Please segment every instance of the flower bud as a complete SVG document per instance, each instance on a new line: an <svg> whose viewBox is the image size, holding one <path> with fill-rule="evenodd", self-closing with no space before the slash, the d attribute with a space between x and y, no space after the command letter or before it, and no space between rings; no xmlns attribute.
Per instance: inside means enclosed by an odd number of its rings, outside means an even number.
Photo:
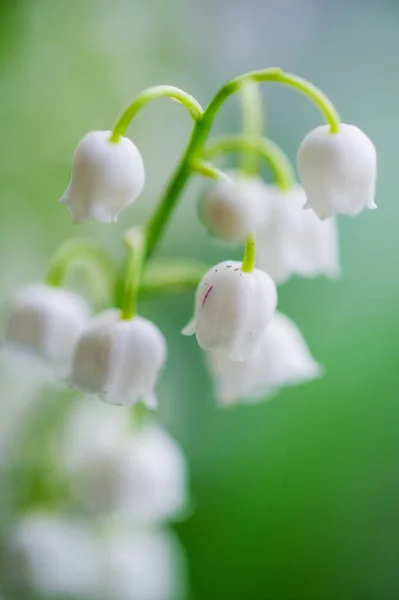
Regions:
<svg viewBox="0 0 399 600"><path fill-rule="evenodd" d="M166 344L163 335L153 323L137 315L131 320L121 320L119 311L111 309L94 318L79 340L74 357L70 380L73 386L88 392L99 394L100 398L106 402L118 405L132 405L142 400L149 406L154 407L157 401L154 392L154 387L160 370L166 360Z"/></svg>
<svg viewBox="0 0 399 600"><path fill-rule="evenodd" d="M26 286L19 291L13 301L7 327L6 340L10 343L14 344L23 349L34 353L46 361L58 366L65 366L69 364L79 337L84 329L90 314L89 305L77 294L67 290L38 283Z"/></svg>
<svg viewBox="0 0 399 600"><path fill-rule="evenodd" d="M259 352L248 360L240 363L231 361L223 352L211 352L207 354L208 361L214 381L216 396L219 403L224 404L231 404L243 400L255 402L263 400L271 396L284 386L298 384L319 377L322 371L321 367L313 358L300 331L290 319L281 313L276 313L273 318L262 339Z"/></svg>
<svg viewBox="0 0 399 600"><path fill-rule="evenodd" d="M327 125L318 127L307 135L300 146L298 153L298 168L301 180L307 196L307 202L304 208L311 208L321 219L325 219L337 213L356 215L366 208L372 209L376 208L374 200L377 172L377 160L375 147L370 139L358 128L352 125L341 124L338 133L331 133Z"/></svg>
<svg viewBox="0 0 399 600"><path fill-rule="evenodd" d="M305 277L314 277L321 274L331 277L337 276L340 271L339 265L338 234L335 217L322 221L311 210L302 210L307 198L302 187L296 186L286 191L282 191L273 186L269 186L269 194L271 205L270 215L257 231L257 266L268 273L277 284L281 284L294 275Z"/></svg>
<svg viewBox="0 0 399 600"><path fill-rule="evenodd" d="M275 285L267 274L257 269L250 273L241 271L241 262L225 261L217 265L205 274L197 288L194 317L182 332L185 335L196 334L199 345L205 350L221 350L227 353L230 359L238 361L244 361L257 351L261 339L274 313L277 303L277 293Z"/></svg>
<svg viewBox="0 0 399 600"><path fill-rule="evenodd" d="M240 243L264 221L268 213L267 187L259 177L250 177L232 172L228 177L220 179L201 200L199 210L201 219L213 234L224 241Z"/></svg>
<svg viewBox="0 0 399 600"><path fill-rule="evenodd" d="M138 197L144 185L145 175L142 158L138 149L130 139L121 136L118 142L110 142L111 131L94 131L87 134L79 143L73 155L72 169L70 182L64 195L60 202L67 204L74 222L82 222L91 219L106 223L115 222L120 211L129 205Z"/></svg>

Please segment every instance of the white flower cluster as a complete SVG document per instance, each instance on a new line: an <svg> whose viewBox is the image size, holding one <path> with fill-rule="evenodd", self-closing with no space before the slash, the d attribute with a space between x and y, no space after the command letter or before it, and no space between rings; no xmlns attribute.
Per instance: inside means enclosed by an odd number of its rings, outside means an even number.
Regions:
<svg viewBox="0 0 399 600"><path fill-rule="evenodd" d="M182 332L187 335L195 333L199 344L207 352L219 400L235 401L246 396L266 394L282 385L312 378L319 372L294 324L281 315L275 314L277 295L275 284L281 284L294 275L312 277L322 274L332 277L339 274L338 243L335 213L358 214L364 207L375 208L376 152L370 139L355 126L341 124L338 132L332 134L326 126L317 128L305 138L298 151L298 167L303 186L296 185L285 190L238 172L220 179L202 200L201 215L208 228L221 239L229 242L242 243L249 234L255 233L258 243L257 270L245 273L238 262L227 261L217 265L204 276L197 290L194 318ZM107 403L131 405L143 400L148 407L156 407L155 383L166 358L166 344L162 334L154 324L139 316L123 321L118 310L109 310L88 320L89 310L82 299L67 291L37 284L21 290L14 301L7 333L8 340L38 354L45 359L69 371L69 382L80 389L97 394ZM139 151L128 139L111 142L111 132L93 132L83 137L74 154L71 180L64 199L76 221L91 217L105 221L114 221L119 211L137 197L144 184L144 170ZM235 384L226 395L226 380L234 380ZM237 368L229 361L245 363Z"/></svg>
<svg viewBox="0 0 399 600"><path fill-rule="evenodd" d="M9 530L5 553L12 584L25 586L49 597L73 597L91 600L177 600L184 597L184 561L182 552L173 536L165 527L170 520L183 515L188 503L188 481L185 457L177 444L163 429L151 423L132 424L126 411L116 411L110 406L87 399L80 402L70 415L62 437L57 463L70 483L73 496L78 504L89 512L85 518L41 512L27 515Z"/></svg>
<svg viewBox="0 0 399 600"><path fill-rule="evenodd" d="M199 344L207 353L207 359L215 381L216 395L221 403L230 403L242 399L260 399L268 396L282 386L312 379L321 373L321 368L313 359L299 330L288 317L275 312L277 297L273 284L282 284L294 275L309 277L320 275L335 277L340 273L336 213L356 215L364 208L376 208L374 201L377 169L375 148L367 136L354 126L341 124L338 133L330 133L328 126L318 128L306 137L298 151L298 167L303 187L296 185L284 190L263 182L260 178L237 172L230 173L228 178L221 178L200 201L200 216L210 232L225 242L242 244L249 235L255 233L257 241L257 269L252 273L243 273L238 262L227 261L218 265L206 274L198 287L194 318L182 332L188 335L195 333Z"/></svg>
<svg viewBox="0 0 399 600"><path fill-rule="evenodd" d="M67 381L73 386L84 391L97 394L105 401L112 404L131 405L143 400L148 407L154 408L157 404L154 388L158 374L166 359L166 345L163 335L153 323L139 316L129 320L122 320L119 310L110 309L91 318L88 304L76 293L43 284L27 285L18 292L12 305L6 336L8 343L37 356L56 367L63 374L67 373Z"/></svg>

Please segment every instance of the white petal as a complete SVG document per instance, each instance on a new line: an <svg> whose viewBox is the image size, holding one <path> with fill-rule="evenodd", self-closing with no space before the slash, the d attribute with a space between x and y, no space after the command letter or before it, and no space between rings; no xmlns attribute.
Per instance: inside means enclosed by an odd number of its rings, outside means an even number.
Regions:
<svg viewBox="0 0 399 600"><path fill-rule="evenodd" d="M267 216L269 208L267 189L263 181L258 177L249 177L236 172L230 172L226 178L220 179L202 199L200 203L200 216L205 224L214 235L228 242L244 242L248 234L252 233L259 224L264 221Z"/></svg>
<svg viewBox="0 0 399 600"><path fill-rule="evenodd" d="M187 336L191 336L195 334L196 330L196 320L194 316L181 331L181 334Z"/></svg>
<svg viewBox="0 0 399 600"><path fill-rule="evenodd" d="M118 405L131 405L138 402L154 388L157 378L166 358L166 344L163 336L156 326L149 321L137 316L128 321L121 321L119 311L110 310L97 317L82 336L77 347L72 368L71 381L78 388L99 394L100 398L108 403Z"/></svg>
<svg viewBox="0 0 399 600"><path fill-rule="evenodd" d="M318 377L321 373L321 368L311 355L301 333L292 321L280 313L276 313L262 340L259 351L255 356L248 360L240 363L232 362L222 351L207 354L209 363L214 379L217 398L223 404L236 402L243 399L256 400L265 399L277 391L280 387L297 384Z"/></svg>
<svg viewBox="0 0 399 600"><path fill-rule="evenodd" d="M225 261L217 265L205 274L197 289L195 311L196 333L199 345L205 350L222 350L226 352L235 360L244 360L256 351L263 334L275 310L277 302L277 292L274 284L267 274L257 270L252 273L246 273L241 270L241 263L232 261Z"/></svg>
<svg viewBox="0 0 399 600"><path fill-rule="evenodd" d="M369 138L358 128L352 125L341 124L339 132L331 134L328 126L322 126L315 129L306 136L301 145L298 152L298 168L301 180L307 196L306 208L311 208L321 219L325 219L337 213L356 215L366 208L375 208L374 198L377 174L377 160L375 147Z"/></svg>
<svg viewBox="0 0 399 600"><path fill-rule="evenodd" d="M104 598L112 598L112 600L181 600L186 597L184 567L180 548L174 537L169 533L161 531L146 532L130 531L125 528L119 532L115 532L108 542L104 565L104 583L103 592Z"/></svg>
<svg viewBox="0 0 399 600"><path fill-rule="evenodd" d="M338 234L336 222L334 218L322 222L312 211L302 210L306 199L303 189L297 186L285 192L280 191L276 188L269 186L272 206L271 212L265 224L258 229L257 265L271 276L275 282L281 284L294 275L305 277L314 277L321 274L331 277L335 277L340 273L338 250Z"/></svg>
<svg viewBox="0 0 399 600"><path fill-rule="evenodd" d="M132 203L140 193L144 185L145 176L142 158L136 146L128 138L122 137L116 144L110 141L111 131L94 131L89 133L79 142L73 157L71 180L61 202L67 204L74 222L84 222L92 218L105 223L115 222L120 211Z"/></svg>
<svg viewBox="0 0 399 600"><path fill-rule="evenodd" d="M67 365L70 361L79 337L84 329L90 314L90 309L87 303L76 293L63 289L37 283L26 286L19 291L13 301L7 327L6 341L26 351L31 352L48 362L58 366Z"/></svg>
<svg viewBox="0 0 399 600"><path fill-rule="evenodd" d="M16 582L47 596L56 597L60 596L82 598L89 598L96 597L101 588L99 581L102 575L102 565L98 540L84 522L77 520L66 520L50 514L34 514L23 519L10 533L5 550L6 558L10 563L7 572Z"/></svg>

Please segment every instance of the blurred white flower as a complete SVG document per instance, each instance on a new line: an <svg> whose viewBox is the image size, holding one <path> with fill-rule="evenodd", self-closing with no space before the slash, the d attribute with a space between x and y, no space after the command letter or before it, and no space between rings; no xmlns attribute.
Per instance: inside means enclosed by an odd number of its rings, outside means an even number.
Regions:
<svg viewBox="0 0 399 600"><path fill-rule="evenodd" d="M318 127L307 135L300 146L298 153L298 168L301 180L307 196L307 203L305 207L311 209L322 219L328 218L337 213L356 215L366 208L372 209L377 208L374 201L377 173L377 159L375 147L370 139L358 127L351 125L341 124L339 132L331 134L328 125Z"/></svg>
<svg viewBox="0 0 399 600"><path fill-rule="evenodd" d="M281 313L276 313L262 339L260 350L254 357L244 362L239 363L229 360L223 352L211 352L207 353L208 362L213 376L217 400L222 404L231 404L241 401L260 401L270 396L283 386L298 384L318 377L321 373L321 367L313 358L300 331L290 319Z"/></svg>
<svg viewBox="0 0 399 600"><path fill-rule="evenodd" d="M270 277L265 273L257 269L250 273L241 271L241 262L227 261L218 264L206 273L199 284L196 295L194 319L181 331L185 335L191 335L196 334L199 345L205 350L223 350L231 360L240 361L246 360L258 350L260 341L275 311L277 303L277 293L275 285Z"/></svg>
<svg viewBox="0 0 399 600"><path fill-rule="evenodd" d="M199 209L200 216L204 223L214 235L225 241L243 243L246 237L256 229L260 223L264 222L268 214L269 207L268 198L268 191L263 181L258 177L251 177L235 172L230 172L227 177L218 180L207 194L201 199Z"/></svg>
<svg viewBox="0 0 399 600"><path fill-rule="evenodd" d="M51 368L39 359L35 360L30 356L6 345L0 348L0 397L1 401L0 420L0 468L6 465L15 444L20 443L20 438L17 434L19 424L34 404L41 390L50 384L53 388L58 382Z"/></svg>
<svg viewBox="0 0 399 600"><path fill-rule="evenodd" d="M149 423L132 430L128 414L123 411L116 411L110 406L87 401L79 405L72 414L63 437L61 451L61 462L70 479L74 493L88 509L97 512L126 514L134 523L159 523L180 515L186 509L188 500L188 482L187 467L184 455L178 445L168 433L159 427Z"/></svg>
<svg viewBox="0 0 399 600"><path fill-rule="evenodd" d="M108 541L105 556L103 573L104 579L103 596L104 600L181 600L186 597L185 572L184 561L181 550L176 540L171 534L164 531L139 532L130 531L125 528L119 534L114 531Z"/></svg>
<svg viewBox="0 0 399 600"><path fill-rule="evenodd" d="M24 589L28 588L46 597L55 598L59 597L94 600L180 600L185 596L185 566L182 552L173 535L165 531L137 531L126 522L114 524L110 522L98 523L102 528L92 529L84 522L50 514L38 514L26 517L11 529L4 548L5 563L9 582Z"/></svg>
<svg viewBox="0 0 399 600"><path fill-rule="evenodd" d="M67 366L71 359L78 339L85 327L90 315L89 306L83 298L74 292L38 283L23 287L14 297L8 322L6 336L7 342L27 351L31 352L48 362L57 366Z"/></svg>
<svg viewBox="0 0 399 600"><path fill-rule="evenodd" d="M28 587L46 596L52 597L56 596L79 598L98 598L99 581L102 574L102 558L101 551L98 541L87 526L82 521L66 520L52 514L34 514L24 518L11 532L7 541L5 552L8 576L16 584Z"/></svg>
<svg viewBox="0 0 399 600"><path fill-rule="evenodd" d="M257 266L268 273L277 284L283 283L293 275L298 275L304 277L312 277L321 274L331 277L336 277L340 273L339 262L338 233L335 218L322 221L311 211L303 209L306 199L303 188L296 186L284 192L273 186L267 186L271 208L268 218L257 227Z"/></svg>
<svg viewBox="0 0 399 600"><path fill-rule="evenodd" d="M145 179L144 165L139 151L130 139L122 137L115 143L110 141L112 131L93 131L84 136L77 146L73 156L72 169L70 182L64 195L60 202L67 204L74 222L80 222L92 219L102 222L108 223L116 221L120 211L132 203L142 191Z"/></svg>
<svg viewBox="0 0 399 600"><path fill-rule="evenodd" d="M154 389L159 372L166 359L166 345L164 337L158 328L150 321L138 316L130 320L122 320L118 310L110 309L95 317L81 336L75 352L70 379L71 384L78 388L91 393L97 393L104 402L119 405L132 405L142 400L150 407L155 407L157 403Z"/></svg>

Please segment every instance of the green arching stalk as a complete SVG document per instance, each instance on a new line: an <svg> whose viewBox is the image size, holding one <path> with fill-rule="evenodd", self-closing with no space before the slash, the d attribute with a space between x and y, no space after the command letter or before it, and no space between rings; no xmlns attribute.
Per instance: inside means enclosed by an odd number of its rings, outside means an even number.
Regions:
<svg viewBox="0 0 399 600"><path fill-rule="evenodd" d="M138 95L122 114L114 127L112 132L111 141L115 143L119 141L120 137L124 135L131 121L142 108L151 101L163 97L168 97L180 103L184 106L195 121L201 118L203 114L203 109L196 99L182 90L173 86L161 85L146 89Z"/></svg>
<svg viewBox="0 0 399 600"><path fill-rule="evenodd" d="M209 270L210 266L198 261L183 259L155 259L146 266L143 274L140 289L140 295L146 296L175 293L184 291L196 288L205 273Z"/></svg>
<svg viewBox="0 0 399 600"><path fill-rule="evenodd" d="M192 173L192 164L201 157L202 150L212 127L213 122L219 110L228 97L239 90L243 83L250 81L259 82L272 81L289 85L305 94L318 106L329 125L332 133L338 132L340 122L339 117L333 105L323 93L309 82L294 75L284 73L280 68L271 68L260 71L251 72L230 81L222 86L200 118L196 122L189 142L184 153L167 186L163 196L149 220L146 229L146 259L154 251L182 192L186 185Z"/></svg>
<svg viewBox="0 0 399 600"><path fill-rule="evenodd" d="M340 118L334 106L327 96L318 88L308 81L296 75L284 72L281 68L271 68L247 73L232 80L230 83L234 85L239 85L246 81L263 82L267 81L285 84L297 90L306 96L318 107L327 123L330 127L330 132L335 133L339 132Z"/></svg>
<svg viewBox="0 0 399 600"><path fill-rule="evenodd" d="M243 260L241 270L246 273L251 273L254 271L256 262L256 239L255 234L252 234L247 237L245 244L245 247Z"/></svg>
<svg viewBox="0 0 399 600"><path fill-rule="evenodd" d="M134 228L126 232L124 236L125 245L128 251L128 255L124 271L122 298L121 299L121 316L123 320L131 320L136 313L137 309L138 294L140 286L143 267L144 249L144 238L142 232L139 228Z"/></svg>
<svg viewBox="0 0 399 600"><path fill-rule="evenodd" d="M201 161L194 161L191 165L193 172L197 173L203 176L211 179L215 181L222 179L228 178L228 175L210 163L205 161Z"/></svg>
<svg viewBox="0 0 399 600"><path fill-rule="evenodd" d="M55 287L59 287L63 285L70 269L73 264L82 264L87 268L95 267L97 272L102 276L106 288L110 294L114 287L117 276L117 268L104 249L91 240L82 238L76 238L68 240L59 246L50 260L47 272L45 278L47 284Z"/></svg>
<svg viewBox="0 0 399 600"><path fill-rule="evenodd" d="M246 82L241 85L240 94L242 113L242 132L246 139L258 138L262 135L263 127L263 112L262 99L258 83ZM258 173L259 167L259 157L256 153L247 151L243 146L240 159L240 171L245 174L250 175L254 175Z"/></svg>
<svg viewBox="0 0 399 600"><path fill-rule="evenodd" d="M244 135L236 134L213 139L208 145L203 152L204 159L210 159L226 152L232 152L245 150L260 157L266 162L273 172L277 186L282 190L290 189L295 184L295 172L287 156L279 146L267 138L248 138Z"/></svg>

